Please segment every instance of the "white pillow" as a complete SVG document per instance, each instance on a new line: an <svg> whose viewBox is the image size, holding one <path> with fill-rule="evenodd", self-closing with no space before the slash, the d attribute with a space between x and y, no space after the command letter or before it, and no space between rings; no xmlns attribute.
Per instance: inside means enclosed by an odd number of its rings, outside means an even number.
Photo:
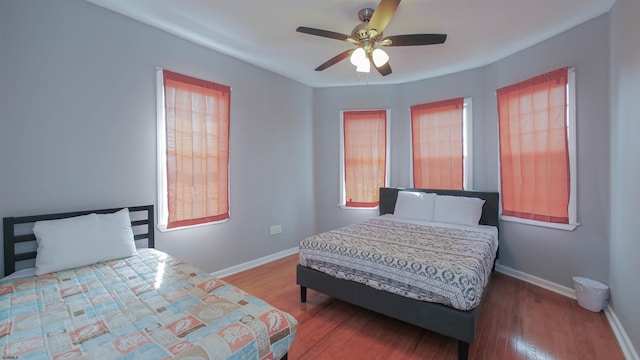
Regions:
<svg viewBox="0 0 640 360"><path fill-rule="evenodd" d="M39 221L34 224L33 231L38 244L36 260L36 275L88 265L103 261L131 256L137 253L129 216L129 211L125 208L115 213L109 214L91 214L59 220Z"/></svg>
<svg viewBox="0 0 640 360"><path fill-rule="evenodd" d="M466 225L477 226L482 214L482 208L485 200L477 198L457 196L438 195L435 200L434 221L437 222Z"/></svg>
<svg viewBox="0 0 640 360"><path fill-rule="evenodd" d="M407 219L429 221L433 221L434 217L434 209L436 194L432 193L428 193L405 191L399 191L398 194L394 211L394 215Z"/></svg>
<svg viewBox="0 0 640 360"><path fill-rule="evenodd" d="M131 220L128 207L111 214L97 214L98 224L98 232L97 236L101 239L96 241L105 246L108 250L105 254L106 259L99 261L103 261L133 256L137 254L134 237L131 225Z"/></svg>

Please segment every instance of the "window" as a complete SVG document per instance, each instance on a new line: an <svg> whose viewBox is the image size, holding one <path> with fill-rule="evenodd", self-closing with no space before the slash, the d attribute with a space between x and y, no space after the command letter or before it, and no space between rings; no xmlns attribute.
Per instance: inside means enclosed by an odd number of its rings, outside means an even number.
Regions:
<svg viewBox="0 0 640 360"><path fill-rule="evenodd" d="M160 229L168 229L202 224L226 220L229 216L228 183L229 151L230 87L159 69L157 73L158 105L158 220Z"/></svg>
<svg viewBox="0 0 640 360"><path fill-rule="evenodd" d="M411 169L412 175L413 187L420 188L445 189L472 189L471 145L471 98L457 98L412 106L411 111L412 165Z"/></svg>
<svg viewBox="0 0 640 360"><path fill-rule="evenodd" d="M575 71L565 67L497 90L499 125L500 159L500 182L503 219L569 230L573 230L577 226L575 197L576 191L575 147Z"/></svg>
<svg viewBox="0 0 640 360"><path fill-rule="evenodd" d="M379 206L379 188L386 186L388 178L387 146L388 138L388 110L367 110L365 111L343 111L341 118L341 196L340 205L349 208L373 208Z"/></svg>

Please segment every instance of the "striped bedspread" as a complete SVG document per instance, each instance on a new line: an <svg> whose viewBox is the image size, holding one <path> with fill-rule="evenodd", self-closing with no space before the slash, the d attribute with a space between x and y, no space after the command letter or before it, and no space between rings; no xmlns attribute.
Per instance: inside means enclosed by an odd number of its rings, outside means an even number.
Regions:
<svg viewBox="0 0 640 360"><path fill-rule="evenodd" d="M497 230L493 227L477 227L405 221L391 215L384 215L379 217L307 238L300 243L300 264L338 278L354 281L375 288L418 300L440 303L461 310L471 310L479 304L490 276L497 248Z"/></svg>
<svg viewBox="0 0 640 360"><path fill-rule="evenodd" d="M194 267L154 249L139 249L136 256L80 268L16 280L0 282L0 353L3 359L170 359L279 359L286 354L292 343L297 329L297 322L292 316L271 306L265 302Z"/></svg>

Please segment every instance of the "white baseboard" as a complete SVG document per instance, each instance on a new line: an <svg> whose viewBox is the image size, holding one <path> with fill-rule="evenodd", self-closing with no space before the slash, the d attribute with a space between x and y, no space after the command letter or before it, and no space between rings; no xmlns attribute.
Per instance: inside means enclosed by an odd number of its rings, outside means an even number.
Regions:
<svg viewBox="0 0 640 360"><path fill-rule="evenodd" d="M577 299L575 290L540 278L511 268L500 264L496 264L496 271L543 288L573 299ZM637 352L622 325L611 307L605 305L604 310L605 315L627 360L640 360Z"/></svg>
<svg viewBox="0 0 640 360"><path fill-rule="evenodd" d="M210 274L218 278L222 278L268 263L279 259L284 257L298 253L299 249L298 247L288 249L284 250L277 253L253 260L234 266L215 272Z"/></svg>
<svg viewBox="0 0 640 360"><path fill-rule="evenodd" d="M607 318L618 341L620 345L624 355L627 360L639 360L640 358L637 352L628 336L618 318L611 308L612 307L606 307L604 311Z"/></svg>
<svg viewBox="0 0 640 360"><path fill-rule="evenodd" d="M577 299L576 293L574 289L548 281L543 279L511 268L497 263L496 266L496 271L504 274L535 285L573 299Z"/></svg>

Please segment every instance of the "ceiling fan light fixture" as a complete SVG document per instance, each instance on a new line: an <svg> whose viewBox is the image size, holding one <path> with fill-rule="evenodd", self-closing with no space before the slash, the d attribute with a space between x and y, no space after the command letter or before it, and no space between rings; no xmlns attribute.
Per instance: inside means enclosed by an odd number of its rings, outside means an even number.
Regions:
<svg viewBox="0 0 640 360"><path fill-rule="evenodd" d="M357 67L364 63L367 60L365 51L363 48L359 47L354 51L353 52L350 58L351 63L355 66Z"/></svg>
<svg viewBox="0 0 640 360"><path fill-rule="evenodd" d="M360 64L358 64L356 68L357 72L369 73L370 71L370 62L369 60L365 58Z"/></svg>
<svg viewBox="0 0 640 360"><path fill-rule="evenodd" d="M376 67L379 67L384 65L388 62L389 58L389 56L384 50L377 48L373 50L372 55L373 61Z"/></svg>
<svg viewBox="0 0 640 360"><path fill-rule="evenodd" d="M396 12L401 0L379 0L379 4L375 9L371 8L362 9L358 14L360 23L354 27L350 35L319 29L301 26L296 29L297 32L343 41L355 45L356 49L346 50L326 61L314 70L321 71L342 61L349 57L351 62L359 72L369 72L373 62L377 70L383 77L392 73L389 63L389 55L383 50L376 47L392 46L397 47L442 44L446 41L447 34L407 34L384 37L383 33L387 25Z"/></svg>

